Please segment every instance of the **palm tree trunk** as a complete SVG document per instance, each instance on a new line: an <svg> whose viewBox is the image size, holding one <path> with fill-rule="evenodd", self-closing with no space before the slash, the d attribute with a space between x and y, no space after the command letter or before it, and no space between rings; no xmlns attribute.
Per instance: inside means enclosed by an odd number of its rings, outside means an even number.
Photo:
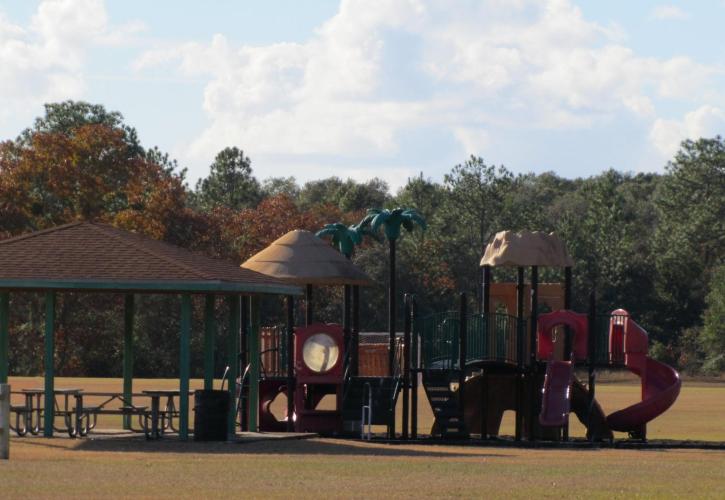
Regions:
<svg viewBox="0 0 725 500"><path fill-rule="evenodd" d="M389 375L393 376L394 372L395 354L396 320L396 275L395 271L396 267L396 239L389 239L389 260L390 258L389 275Z"/></svg>

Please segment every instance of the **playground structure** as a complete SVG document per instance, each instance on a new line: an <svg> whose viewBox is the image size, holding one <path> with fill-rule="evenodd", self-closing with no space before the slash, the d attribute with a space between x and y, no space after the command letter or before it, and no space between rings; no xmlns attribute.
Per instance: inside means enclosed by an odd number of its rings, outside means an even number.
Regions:
<svg viewBox="0 0 725 500"><path fill-rule="evenodd" d="M604 315L597 313L593 293L587 313L571 311L571 261L557 237L540 233L511 234L499 232L482 259L483 284L479 311L468 313L466 297L462 295L459 310L416 316L413 298L406 298L404 335L395 342L395 369L390 373L361 376L349 361L354 358L361 364L358 325L351 336L346 326L314 323L295 330L295 354L290 358L284 347L290 345L284 329L268 329L269 341L262 336L262 355L259 408L260 430L284 430L293 414L294 430L359 436L370 424L387 425L389 438L396 438L394 416L399 394L403 396L403 425L401 438L417 438L417 384L420 379L436 420L430 435L440 438L498 437L504 411L515 411L515 440L568 440L569 413L573 412L587 429L587 438L593 441L613 440L613 431L627 432L633 438L646 440L646 424L668 409L678 397L681 383L677 371L649 357L647 333L621 308ZM638 403L606 415L595 398L596 371L600 369L627 369L641 378L642 398ZM286 391L294 378L293 403L282 421L271 415L271 403L280 392ZM336 360L323 370L313 370L304 344L326 333L326 342L315 346L319 357ZM518 283L491 283L491 266L506 265L518 267ZM538 283L538 267L546 265L564 267L564 283ZM334 395L334 409L321 410L316 407L325 395ZM524 266L531 266L531 283L524 283ZM575 370L586 370L587 380L579 381ZM294 366L293 372L279 368Z"/></svg>
<svg viewBox="0 0 725 500"><path fill-rule="evenodd" d="M133 355L134 295L162 293L181 293L179 404L168 416L177 415L179 439L188 439L192 294L204 295L204 389L213 390L215 295L225 295L229 306L227 392L237 399L236 412L224 412L228 436L233 436L239 424L242 430L317 432L321 434L359 436L373 425L387 425L387 437L395 440L395 408L402 395L402 439L417 438L417 388L421 380L436 421L431 433L442 439L499 436L502 414L509 409L516 413L515 439L568 439L568 415L573 411L586 427L590 440L612 440L612 431L628 432L635 438L646 439L647 423L668 409L678 397L681 383L677 372L648 356L648 335L623 308L600 316L592 294L586 314L571 311L571 261L557 237L540 233L498 233L482 258L482 291L477 310L469 313L466 297L462 295L459 310L419 315L412 297L406 297L403 336L388 332L388 343L360 348L360 288L371 280L340 253L307 231L292 231L245 263L246 268L192 254L188 251L101 224L79 222L2 241L0 245L0 344L8 346L10 295L29 291L45 293L45 381L35 405L37 432L41 427L41 395L43 435L52 437L55 416L85 418L105 411L104 406L86 406L77 398L75 409L44 411L55 407L54 353L56 293L67 292L107 292L124 294L123 391L115 395L126 405L113 411L124 416L124 427L131 429L129 416L149 414L156 421L159 412L133 403ZM596 369L625 368L641 378L642 401L606 416L595 400ZM314 285L345 286L342 325L329 325L314 321L312 294ZM261 294L286 296L287 320L284 326L261 328L259 301ZM563 267L564 283L538 284L539 266ZM517 283L491 283L493 266L517 267ZM300 295L305 286L305 327L295 327L294 295ZM282 392L287 396L286 414L276 418L270 407ZM0 349L0 384L8 379L8 348ZM364 356L388 358L388 362L368 363ZM587 371L587 381L576 379L577 369ZM530 284L524 283L524 273L530 266ZM332 406L321 406L322 400L332 401ZM32 413L19 407L15 412Z"/></svg>

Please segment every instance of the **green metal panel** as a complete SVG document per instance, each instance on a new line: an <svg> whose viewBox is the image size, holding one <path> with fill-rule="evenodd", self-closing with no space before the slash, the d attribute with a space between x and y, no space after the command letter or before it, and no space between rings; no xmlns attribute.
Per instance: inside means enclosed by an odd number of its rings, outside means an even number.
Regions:
<svg viewBox="0 0 725 500"><path fill-rule="evenodd" d="M260 319L259 297L252 297L250 303L250 318L251 328L249 338L249 352L250 372L249 395L249 430L255 433L258 429L259 382L260 376L260 336L261 332Z"/></svg>
<svg viewBox="0 0 725 500"><path fill-rule="evenodd" d="M126 404L132 404L133 384L133 368L134 364L133 347L134 302L134 294L126 294L124 302L124 333L123 356L123 391ZM131 416L126 414L123 418L123 425L124 429L131 429Z"/></svg>
<svg viewBox="0 0 725 500"><path fill-rule="evenodd" d="M228 297L229 307L229 327L228 350L228 362L229 366L228 377L228 388L230 395L231 406L228 418L228 436L233 437L236 432L235 424L236 416L236 406L235 402L236 394L236 382L238 375L238 371L239 363L238 359L239 351L241 296L231 296Z"/></svg>
<svg viewBox="0 0 725 500"><path fill-rule="evenodd" d="M181 300L181 322L180 345L180 382L179 386L180 394L179 410L180 414L179 421L179 435L181 440L188 440L189 404L190 353L191 320L192 312L192 303L190 294L183 294Z"/></svg>
<svg viewBox="0 0 725 500"><path fill-rule="evenodd" d="M214 371L214 339L216 332L215 309L215 298L213 294L205 295L205 303L204 322L205 326L204 335L204 389L209 390L213 389Z"/></svg>
<svg viewBox="0 0 725 500"><path fill-rule="evenodd" d="M45 366L44 401L44 437L53 437L54 405L54 337L55 305L56 299L55 292L50 291L45 293L45 355L44 362Z"/></svg>
<svg viewBox="0 0 725 500"><path fill-rule="evenodd" d="M26 289L31 290L76 290L157 292L161 293L200 292L241 293L292 295L303 295L302 288L291 285L268 285L262 284L225 282L216 280L198 281L151 281L139 280L117 281L81 280L38 280L0 279L0 290Z"/></svg>
<svg viewBox="0 0 725 500"><path fill-rule="evenodd" d="M8 355L9 351L9 292L0 293L0 384L7 384L9 371L9 359Z"/></svg>

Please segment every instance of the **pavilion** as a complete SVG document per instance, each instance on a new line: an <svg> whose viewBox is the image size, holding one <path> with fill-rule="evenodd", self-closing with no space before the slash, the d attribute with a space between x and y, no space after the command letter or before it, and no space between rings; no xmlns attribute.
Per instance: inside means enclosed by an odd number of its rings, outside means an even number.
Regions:
<svg viewBox="0 0 725 500"><path fill-rule="evenodd" d="M192 295L205 295L204 331L204 387L211 390L213 381L215 320L214 315L215 295L227 297L230 309L229 390L234 401L238 368L239 336L241 325L242 296L251 297L250 318L252 339L258 335L260 323L257 302L259 295L302 295L301 289L284 281L242 268L235 263L207 257L167 243L100 223L81 221L0 241L0 383L7 383L9 368L8 358L10 294L27 291L45 292L45 377L44 388L45 408L52 408L54 401L54 332L56 294L64 292L95 292L124 294L123 393L130 399L132 395L134 294L179 294L181 311L179 377L179 390L182 395L189 393ZM188 439L189 402L187 397L180 397L179 435L182 440ZM44 413L44 436L53 436L53 411ZM234 433L234 412L229 413L229 431ZM250 430L256 429L256 415L250 415Z"/></svg>

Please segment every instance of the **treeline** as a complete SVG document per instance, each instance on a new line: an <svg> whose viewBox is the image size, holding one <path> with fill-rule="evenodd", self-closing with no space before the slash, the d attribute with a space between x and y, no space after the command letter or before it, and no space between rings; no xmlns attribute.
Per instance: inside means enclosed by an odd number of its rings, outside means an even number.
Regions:
<svg viewBox="0 0 725 500"><path fill-rule="evenodd" d="M301 184L291 177L255 178L250 157L236 146L223 149L210 164L209 174L191 188L178 164L156 148L144 149L136 133L119 114L88 103L68 102L46 105L46 113L15 139L0 143L0 239L81 219L99 220L211 255L242 262L289 230L300 228L315 231L330 222L358 223L370 207L413 207L427 219L428 229L403 235L398 244L398 290L416 294L421 313L453 308L458 291L467 291L473 305L481 289L478 265L484 246L495 233L504 229L554 231L564 240L574 260L574 308L585 311L590 290L596 289L601 312L624 306L650 332L656 356L689 372L716 373L725 370L725 141L719 137L684 142L663 175L623 173L613 170L588 178L564 179L551 172L540 174L515 174L475 156L452 168L440 184L422 175L412 178L394 194L380 178L362 182L334 177ZM61 375L118 376L121 370L122 298L107 295L60 294L56 370ZM136 374L140 376L175 376L178 353L178 304L174 296L148 296L139 298L136 322ZM12 294L11 374L42 373L42 297L31 294ZM357 249L353 259L379 284L363 291L363 329L384 331L386 323L387 246L370 239ZM341 290L332 288L321 290L322 319L340 321ZM201 314L203 303L196 300L192 363L197 374L201 373ZM282 309L275 299L265 301L264 317L270 322L282 321ZM222 370L226 331L221 320L218 336L218 371ZM543 269L541 281L562 281L562 270ZM494 280L514 281L512 269L495 269ZM217 303L220 317L225 317L225 302Z"/></svg>

